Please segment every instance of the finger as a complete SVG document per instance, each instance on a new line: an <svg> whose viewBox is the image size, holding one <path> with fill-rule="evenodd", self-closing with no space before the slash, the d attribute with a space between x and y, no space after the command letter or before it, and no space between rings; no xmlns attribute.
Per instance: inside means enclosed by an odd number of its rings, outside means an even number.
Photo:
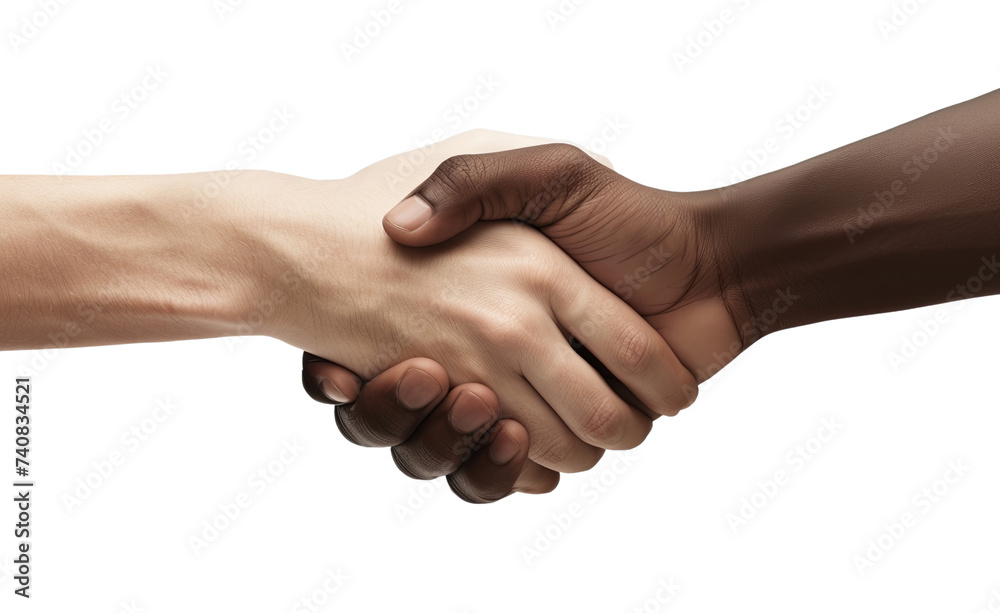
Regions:
<svg viewBox="0 0 1000 613"><path fill-rule="evenodd" d="M651 410L661 415L672 415L693 403L697 386L693 375L684 367L660 334L629 306L578 268L570 267L559 279L551 295L553 312L560 325L579 341Z"/></svg>
<svg viewBox="0 0 1000 613"><path fill-rule="evenodd" d="M569 342L574 351L596 371L605 381L616 395L631 406L637 408L653 421L662 415L651 410L630 390L616 377L580 342L570 337Z"/></svg>
<svg viewBox="0 0 1000 613"><path fill-rule="evenodd" d="M539 362L523 371L528 381L559 415L572 432L585 442L603 449L631 449L640 444L650 432L652 425L650 418L618 397L600 375L563 340L562 332L553 323L551 336L555 339L545 344L547 350L534 356Z"/></svg>
<svg viewBox="0 0 1000 613"><path fill-rule="evenodd" d="M527 380L522 380L512 388L505 390L500 394L501 404L501 417L513 417L531 434L532 442L528 458L548 469L568 473L589 470L599 461L603 454L603 449L590 444L578 437ZM551 370L547 365L545 370Z"/></svg>
<svg viewBox="0 0 1000 613"><path fill-rule="evenodd" d="M515 492L534 494L539 494L548 493L554 490L559 483L560 473L541 466L529 458L525 463L520 475L514 485L513 490ZM529 439L529 456L530 454L530 437Z"/></svg>
<svg viewBox="0 0 1000 613"><path fill-rule="evenodd" d="M482 129L475 129L452 136L429 147L425 147L389 157L358 171L353 177L369 185L387 200L396 203L405 197L440 164L450 157L463 154L484 154L543 145L561 143L552 139L527 136ZM593 157L607 166L611 163L590 152ZM393 180L386 181L387 176Z"/></svg>
<svg viewBox="0 0 1000 613"><path fill-rule="evenodd" d="M459 471L476 454L488 453L489 444L498 428L499 403L494 392L479 384L463 384L453 389L445 399L421 424L407 440L393 448L393 457L401 471L414 478L429 479ZM474 491L483 490L486 484L513 481L512 491L527 493L545 493L553 490L558 483L559 473L543 467L530 460L526 460L519 474L509 477L517 468L516 464L480 463L475 471L465 470L464 478L468 483L466 487ZM516 424L512 419L505 421Z"/></svg>
<svg viewBox="0 0 1000 613"><path fill-rule="evenodd" d="M502 420L489 434L483 447L473 454L467 462L457 471L449 475L447 480L454 493L464 500L474 503L487 503L499 500L512 493L521 475L528 457L529 441L527 431L518 423L512 420Z"/></svg>
<svg viewBox="0 0 1000 613"><path fill-rule="evenodd" d="M393 367L375 377L362 388L357 401L352 405L338 405L335 411L337 425L343 435L350 441L362 446L383 447L396 445L408 438L426 416L445 396L450 383L445 369L432 360L424 358L413 358Z"/></svg>
<svg viewBox="0 0 1000 613"><path fill-rule="evenodd" d="M350 370L307 352L303 352L302 384L308 395L317 401L330 404L339 404L352 402L357 399L362 386L362 380Z"/></svg>
<svg viewBox="0 0 1000 613"><path fill-rule="evenodd" d="M392 454L398 468L407 475L419 479L431 479L454 472L478 450L489 430L499 420L500 408L496 395L487 387L475 382L455 387L446 397L420 424L406 440L392 448Z"/></svg>
<svg viewBox="0 0 1000 613"><path fill-rule="evenodd" d="M552 139L514 134L485 129L473 129L452 136L429 146L393 155L358 171L356 177L372 176L378 179L383 179L386 172L393 173L393 177L400 180L392 182L392 189L402 186L409 186L396 198L400 198L414 188L421 177L429 175L435 167L449 157L462 154L483 154L560 142Z"/></svg>
<svg viewBox="0 0 1000 613"><path fill-rule="evenodd" d="M564 144L550 144L488 154L455 156L442 162L434 173L383 218L383 228L395 241L408 246L424 246L439 243L463 231L477 221L514 218L540 228L553 223L572 210L580 196L591 192L610 177L617 175L578 148Z"/></svg>

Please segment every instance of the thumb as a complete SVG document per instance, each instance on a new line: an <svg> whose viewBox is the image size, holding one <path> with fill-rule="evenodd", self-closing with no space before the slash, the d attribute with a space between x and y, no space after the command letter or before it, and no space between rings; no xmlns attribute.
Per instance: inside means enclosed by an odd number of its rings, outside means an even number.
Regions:
<svg viewBox="0 0 1000 613"><path fill-rule="evenodd" d="M439 243L461 233L479 220L513 219L541 228L557 221L571 212L602 177L613 172L577 147L565 144L550 144L493 153L455 156L444 161L435 172L383 218L383 228L396 242L410 246L425 246Z"/></svg>

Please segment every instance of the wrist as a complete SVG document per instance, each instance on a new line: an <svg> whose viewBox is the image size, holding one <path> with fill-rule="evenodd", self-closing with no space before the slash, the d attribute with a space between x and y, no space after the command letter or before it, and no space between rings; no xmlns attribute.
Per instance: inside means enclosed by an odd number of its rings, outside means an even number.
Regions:
<svg viewBox="0 0 1000 613"><path fill-rule="evenodd" d="M177 247L171 250L181 257L170 267L170 278L177 283L171 296L164 296L164 309L199 330L199 337L265 335L267 321L256 321L255 314L273 283L267 264L268 242L263 228L266 224L267 211L254 186L261 185L261 171L219 172L179 175L164 185L154 185L147 205L161 212L164 222L163 234Z"/></svg>
<svg viewBox="0 0 1000 613"><path fill-rule="evenodd" d="M245 273L249 279L245 295L237 304L234 334L269 336L326 357L335 341L343 340L357 320L380 310L381 306L373 298L379 283L394 272L383 265L390 260L393 246L381 230L378 211L364 206L349 206L372 199L366 191L353 188L350 180L314 180L278 173L260 171L240 176L227 203L224 223L240 229L241 256L247 264ZM352 300L350 296L366 296L364 303Z"/></svg>
<svg viewBox="0 0 1000 613"><path fill-rule="evenodd" d="M745 349L762 338L777 331L818 321L822 303L815 285L815 269L827 259L825 249L839 238L834 227L795 211L796 203L772 181L751 180L708 192L709 196L704 216L716 255L721 294Z"/></svg>
<svg viewBox="0 0 1000 613"><path fill-rule="evenodd" d="M303 314L313 297L311 278L321 263L321 255L334 241L324 244L318 235L317 223L310 223L300 209L302 188L307 179L265 171L251 170L228 176L223 195L205 216L205 221L215 228L214 233L229 252L234 265L230 273L234 280L229 291L220 297L219 322L230 330L229 334L240 336L268 336L299 345L302 323L309 316ZM202 182L215 180L212 175L200 175Z"/></svg>

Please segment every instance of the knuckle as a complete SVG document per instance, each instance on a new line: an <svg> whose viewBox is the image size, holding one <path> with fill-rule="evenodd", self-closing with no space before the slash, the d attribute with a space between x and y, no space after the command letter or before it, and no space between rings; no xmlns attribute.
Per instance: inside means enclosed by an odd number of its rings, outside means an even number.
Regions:
<svg viewBox="0 0 1000 613"><path fill-rule="evenodd" d="M443 161L438 167L435 177L440 185L454 193L461 194L475 191L480 177L484 176L487 170L486 162L483 156L472 154L464 154L450 157Z"/></svg>
<svg viewBox="0 0 1000 613"><path fill-rule="evenodd" d="M592 163L597 163L594 159L584 151L578 147L567 143L556 143L545 146L548 148L547 152L555 162L564 167L570 169L584 171L588 171L593 168Z"/></svg>
<svg viewBox="0 0 1000 613"><path fill-rule="evenodd" d="M531 344L531 336L525 327L509 322L496 322L486 325L484 334L489 343L495 346L524 348Z"/></svg>
<svg viewBox="0 0 1000 613"><path fill-rule="evenodd" d="M582 427L585 435L591 443L606 448L615 448L622 442L626 432L625 418L622 412L622 407L609 398L605 397L595 403Z"/></svg>
<svg viewBox="0 0 1000 613"><path fill-rule="evenodd" d="M652 343L648 333L637 326L629 323L619 333L617 339L617 360L620 367L629 373L643 372L648 366L651 356L651 349Z"/></svg>
<svg viewBox="0 0 1000 613"><path fill-rule="evenodd" d="M595 198L613 184L617 175L579 148L569 144L557 143L539 146L537 157L533 160L538 168L541 175L547 177L540 191L529 199L525 207L524 217L533 225L543 226L556 222L583 203Z"/></svg>
<svg viewBox="0 0 1000 613"><path fill-rule="evenodd" d="M548 147L547 154L551 163L562 170L561 175L568 184L592 193L598 187L604 184L603 178L609 177L609 169L578 147L570 144L560 143L545 146Z"/></svg>
<svg viewBox="0 0 1000 613"><path fill-rule="evenodd" d="M535 461L554 470L560 470L564 468L572 452L570 445L556 438L548 440L544 440L532 445L531 451Z"/></svg>

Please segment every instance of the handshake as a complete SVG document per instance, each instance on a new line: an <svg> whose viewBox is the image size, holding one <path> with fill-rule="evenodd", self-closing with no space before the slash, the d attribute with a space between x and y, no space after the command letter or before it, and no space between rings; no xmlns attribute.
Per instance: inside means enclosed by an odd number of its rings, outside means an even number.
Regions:
<svg viewBox="0 0 1000 613"><path fill-rule="evenodd" d="M421 170L434 171L423 183L378 191L406 156L382 162L347 180L367 201L401 201L380 220L383 233L366 244L379 247L379 255L352 267L347 263L369 248L357 243L352 253L336 252L331 259L370 277L351 302L366 312L351 325L353 341L334 348L309 343L303 366L304 388L317 400L336 403L336 422L347 439L364 446L389 446L399 470L420 480L446 475L454 492L469 502L491 502L514 492L544 493L556 487L559 472L585 471L596 463L605 449L630 449L643 441L657 416L675 414L696 400L698 386L758 336L738 283L732 241L723 240L723 202L711 194L676 194L649 188L629 180L581 150L564 143L514 148L528 140L476 131L438 145L450 157L427 161ZM379 227L372 214L354 227ZM323 357L350 367L358 376Z"/></svg>
<svg viewBox="0 0 1000 613"><path fill-rule="evenodd" d="M419 185L385 191L377 188L407 156L384 162L353 177L359 192L397 203L381 220L387 240L379 260L367 260L368 292L356 292L351 304L368 312L352 326L354 340L331 349L304 338L303 385L314 399L336 403L336 421L345 437L360 445L390 447L398 469L419 480L446 475L453 492L469 502L493 502L513 492L544 493L556 487L559 473L590 469L607 449L628 449L642 443L659 415L673 416L696 401L698 387L761 337L779 330L830 319L892 311L1000 291L997 278L979 275L975 293L961 290L969 271L997 248L1000 207L997 154L981 131L998 132L996 92L779 171L721 189L684 193L656 190L625 178L594 157L566 144L526 145L523 139L488 133L467 134L442 144L447 159L427 159L420 169L434 172ZM893 206L870 206L885 189L894 193ZM919 186L908 167L924 168ZM374 343L376 360L360 348ZM942 132L950 135L946 147L940 146ZM357 224L378 225L371 217Z"/></svg>
<svg viewBox="0 0 1000 613"><path fill-rule="evenodd" d="M360 445L390 447L399 470L422 480L446 475L454 492L470 502L493 502L513 492L544 493L556 487L559 473L587 470L609 449L630 449L643 441L660 415L672 416L695 402L699 386L766 334L811 323L1000 293L1000 278L992 264L1000 246L1000 93L993 92L792 166L724 188L682 193L658 190L630 180L573 146L488 132L473 132L375 164L346 179L322 181L259 171L227 172L223 188L216 173L141 177L0 177L5 237L0 263L6 271L31 270L31 276L7 275L0 287L0 349L37 349L55 332L73 346L249 335L270 335L304 350L303 383L314 399L335 403L337 425L348 439Z"/></svg>

